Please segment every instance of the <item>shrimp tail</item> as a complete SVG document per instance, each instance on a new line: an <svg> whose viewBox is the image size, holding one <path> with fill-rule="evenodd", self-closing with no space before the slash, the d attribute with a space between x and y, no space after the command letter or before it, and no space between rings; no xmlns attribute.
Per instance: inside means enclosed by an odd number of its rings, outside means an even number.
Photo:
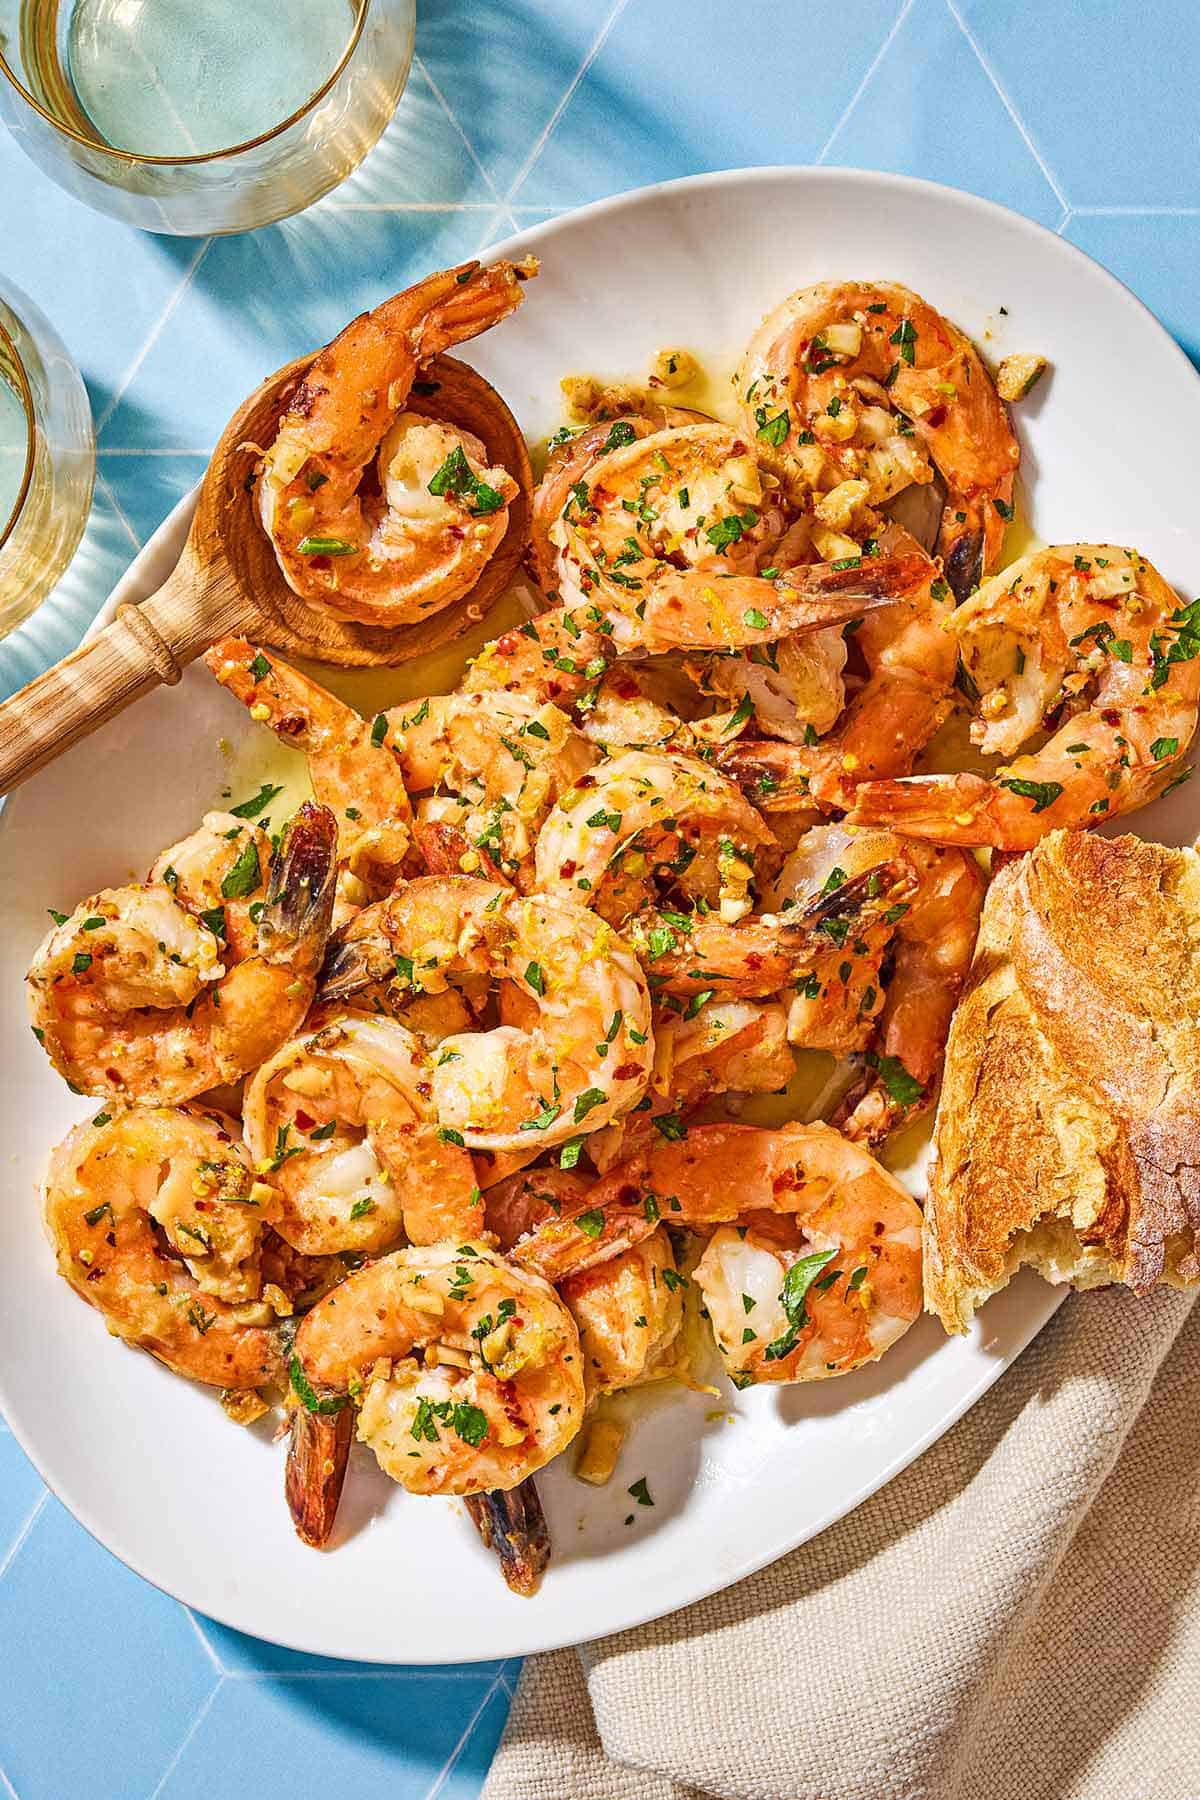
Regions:
<svg viewBox="0 0 1200 1800"><path fill-rule="evenodd" d="M319 983L319 998L323 1003L344 1000L374 983L392 979L396 973L396 959L384 936L353 935L352 928L356 921L352 920L333 934L328 943Z"/></svg>
<svg viewBox="0 0 1200 1800"><path fill-rule="evenodd" d="M902 859L897 858L880 864L842 883L827 894L819 894L795 920L795 929L806 931L827 949L830 941L841 942L838 927L853 923L859 930L896 906L909 900L917 889L917 877L912 867Z"/></svg>
<svg viewBox="0 0 1200 1800"><path fill-rule="evenodd" d="M947 549L944 558L944 574L957 603L961 604L979 584L983 571L984 532L982 526L973 529L963 528Z"/></svg>
<svg viewBox="0 0 1200 1800"><path fill-rule="evenodd" d="M505 1581L511 1590L525 1597L531 1597L537 1590L551 1554L550 1535L534 1479L530 1477L511 1490L483 1492L466 1497L466 1506L484 1545L495 1552Z"/></svg>
<svg viewBox="0 0 1200 1800"><path fill-rule="evenodd" d="M972 772L869 781L854 789L853 806L845 821L850 825L883 827L904 835L948 845L981 846L998 841L992 817L998 796L992 783Z"/></svg>
<svg viewBox="0 0 1200 1800"><path fill-rule="evenodd" d="M261 952L273 960L301 953L300 960L312 969L319 965L329 933L337 879L337 824L329 808L305 801L288 824L271 861L267 900L258 926Z"/></svg>
<svg viewBox="0 0 1200 1800"><path fill-rule="evenodd" d="M483 269L476 260L446 272L445 280L453 283L446 298L434 305L410 332L410 343L417 363L422 365L453 346L473 338L512 313L523 301L522 283L539 273L537 259L528 257L518 264L502 261ZM385 308L380 308L380 323L386 328Z"/></svg>
<svg viewBox="0 0 1200 1800"><path fill-rule="evenodd" d="M298 1405L293 1411L285 1474L285 1497L297 1534L307 1546L324 1549L332 1534L346 1474L354 1424L354 1409L345 1406L331 1415L319 1413Z"/></svg>

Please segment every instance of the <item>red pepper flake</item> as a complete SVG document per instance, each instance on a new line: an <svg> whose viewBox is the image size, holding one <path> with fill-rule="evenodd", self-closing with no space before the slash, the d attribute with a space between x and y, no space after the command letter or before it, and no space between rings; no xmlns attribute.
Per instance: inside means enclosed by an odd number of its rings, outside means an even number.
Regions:
<svg viewBox="0 0 1200 1800"><path fill-rule="evenodd" d="M307 1132L314 1126L315 1120L303 1110L298 1110L295 1116L295 1123L300 1130Z"/></svg>
<svg viewBox="0 0 1200 1800"><path fill-rule="evenodd" d="M923 422L928 428L935 429L943 424L947 415L947 408L943 405L937 405L926 414Z"/></svg>
<svg viewBox="0 0 1200 1800"><path fill-rule="evenodd" d="M642 1073L641 1065L631 1061L619 1065L614 1071L614 1080L632 1080Z"/></svg>

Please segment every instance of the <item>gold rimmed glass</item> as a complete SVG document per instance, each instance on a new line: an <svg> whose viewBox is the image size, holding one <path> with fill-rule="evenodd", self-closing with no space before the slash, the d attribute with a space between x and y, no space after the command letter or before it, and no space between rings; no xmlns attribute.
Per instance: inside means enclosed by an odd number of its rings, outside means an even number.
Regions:
<svg viewBox="0 0 1200 1800"><path fill-rule="evenodd" d="M31 613L59 579L76 550L90 510L94 472L94 448L90 409L83 381L54 329L27 296L0 277L0 636L8 632Z"/></svg>
<svg viewBox="0 0 1200 1800"><path fill-rule="evenodd" d="M244 231L287 216L307 206L350 174L384 130L404 89L412 59L415 0L0 0L0 111L24 151L62 186L97 209L155 232L190 235Z"/></svg>

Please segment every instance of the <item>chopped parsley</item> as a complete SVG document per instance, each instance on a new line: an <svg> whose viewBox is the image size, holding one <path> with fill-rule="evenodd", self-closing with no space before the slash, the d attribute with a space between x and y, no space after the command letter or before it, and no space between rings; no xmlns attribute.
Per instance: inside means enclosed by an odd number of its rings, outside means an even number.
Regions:
<svg viewBox="0 0 1200 1800"><path fill-rule="evenodd" d="M266 809L283 790L281 785L264 783L257 795L229 809L233 816L244 819L255 818Z"/></svg>

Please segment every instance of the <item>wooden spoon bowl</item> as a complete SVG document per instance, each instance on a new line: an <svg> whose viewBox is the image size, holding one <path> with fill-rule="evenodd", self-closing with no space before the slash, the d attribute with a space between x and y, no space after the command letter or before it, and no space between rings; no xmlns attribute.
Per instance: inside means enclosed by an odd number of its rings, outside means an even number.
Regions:
<svg viewBox="0 0 1200 1800"><path fill-rule="evenodd" d="M510 504L506 534L474 588L460 600L411 625L388 628L335 619L311 608L288 588L259 518L254 493L257 450L273 442L283 410L314 357L299 358L268 378L236 411L219 439L201 486L195 514L180 561L164 585L140 604L124 603L111 623L0 707L0 794L10 790L156 685L178 683L184 667L223 635L247 636L292 654L342 666L394 666L452 640L478 621L515 577L529 533L532 474L523 434L505 403L487 381L469 366L443 354L423 368L413 410L472 432L485 444L490 462L503 465L519 484L520 493Z"/></svg>
<svg viewBox="0 0 1200 1800"><path fill-rule="evenodd" d="M480 619L516 576L529 533L532 479L527 447L516 420L494 388L470 366L444 354L422 369L418 390L405 408L472 433L485 444L489 462L506 468L521 487L510 506L505 536L469 595L419 621L403 626L371 626L335 617L301 599L288 587L258 513L252 478L258 459L255 447L269 444L311 358L301 359L263 384L238 415L244 435L234 443L233 421L220 440L205 480L180 568L190 555L202 555L205 540L255 603L257 620L241 632L278 649L344 667L397 665L451 641Z"/></svg>

